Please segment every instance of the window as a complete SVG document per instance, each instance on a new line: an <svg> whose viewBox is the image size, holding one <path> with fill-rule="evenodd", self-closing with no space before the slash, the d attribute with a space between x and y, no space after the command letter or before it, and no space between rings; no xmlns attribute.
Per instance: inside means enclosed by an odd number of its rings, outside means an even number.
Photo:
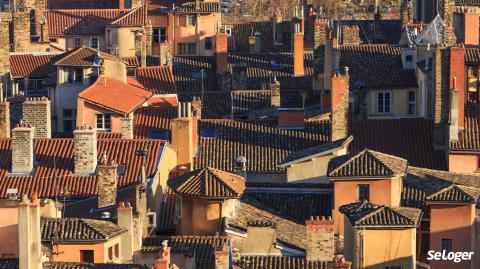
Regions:
<svg viewBox="0 0 480 269"><path fill-rule="evenodd" d="M114 249L115 253L115 257L118 258L119 256L119 244L115 244L114 248L116 249Z"/></svg>
<svg viewBox="0 0 480 269"><path fill-rule="evenodd" d="M93 263L94 261L94 251L92 250L80 250L80 262L85 263Z"/></svg>
<svg viewBox="0 0 480 269"><path fill-rule="evenodd" d="M76 125L76 111L73 109L63 109L63 131L66 132L73 132Z"/></svg>
<svg viewBox="0 0 480 269"><path fill-rule="evenodd" d="M360 201L365 200L369 201L370 192L370 188L368 184L359 184L358 186L357 184L358 200Z"/></svg>
<svg viewBox="0 0 480 269"><path fill-rule="evenodd" d="M79 37L74 37L73 42L73 46L74 48L78 48L81 47L81 38Z"/></svg>
<svg viewBox="0 0 480 269"><path fill-rule="evenodd" d="M70 83L82 83L83 81L83 69L81 68L66 68L64 71L66 80L63 82Z"/></svg>
<svg viewBox="0 0 480 269"><path fill-rule="evenodd" d="M221 210L221 208L220 203L209 203L207 207L207 213L206 211L207 220L216 220L220 218Z"/></svg>
<svg viewBox="0 0 480 269"><path fill-rule="evenodd" d="M113 259L113 249L114 248L110 247L108 249L108 257L111 262Z"/></svg>
<svg viewBox="0 0 480 269"><path fill-rule="evenodd" d="M111 116L108 114L97 114L96 117L96 121L97 129L105 130L106 131L110 131L111 129Z"/></svg>
<svg viewBox="0 0 480 269"><path fill-rule="evenodd" d="M187 26L196 26L196 15L187 15Z"/></svg>
<svg viewBox="0 0 480 269"><path fill-rule="evenodd" d="M179 43L178 46L178 54L181 55L195 55L196 53L196 43Z"/></svg>
<svg viewBox="0 0 480 269"><path fill-rule="evenodd" d="M283 45L283 33L281 31L277 31L277 33L275 35L275 42L273 42L277 45Z"/></svg>
<svg viewBox="0 0 480 269"><path fill-rule="evenodd" d="M211 37L206 37L205 40L205 50L212 50L213 48L213 38Z"/></svg>
<svg viewBox="0 0 480 269"><path fill-rule="evenodd" d="M408 94L408 111L409 115L415 115L416 113L416 95L415 91L409 91Z"/></svg>
<svg viewBox="0 0 480 269"><path fill-rule="evenodd" d="M453 240L451 239L442 239L442 251L444 250L448 253L452 252L453 248Z"/></svg>
<svg viewBox="0 0 480 269"><path fill-rule="evenodd" d="M166 29L164 28L157 28L153 29L153 42L157 42L158 43L166 41L167 38L166 33Z"/></svg>
<svg viewBox="0 0 480 269"><path fill-rule="evenodd" d="M378 92L376 98L377 96L377 114L390 114L391 112L391 102L392 104L391 92Z"/></svg>
<svg viewBox="0 0 480 269"><path fill-rule="evenodd" d="M28 79L27 95L33 95L40 94L44 93L43 84L43 80L41 79Z"/></svg>
<svg viewBox="0 0 480 269"><path fill-rule="evenodd" d="M90 40L90 47L96 49L100 48L99 47L98 38L96 37L91 37Z"/></svg>

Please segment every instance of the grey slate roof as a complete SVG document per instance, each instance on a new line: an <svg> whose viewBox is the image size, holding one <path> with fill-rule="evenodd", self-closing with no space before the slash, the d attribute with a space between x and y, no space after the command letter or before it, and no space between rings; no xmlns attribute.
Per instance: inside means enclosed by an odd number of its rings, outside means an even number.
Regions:
<svg viewBox="0 0 480 269"><path fill-rule="evenodd" d="M441 190L426 197L426 201L431 202L450 202L471 203L476 203L480 196L480 189L465 186L457 185L452 185Z"/></svg>
<svg viewBox="0 0 480 269"><path fill-rule="evenodd" d="M323 261L308 261L303 257L274 256L242 256L240 260L236 262L237 266L243 269L307 269L327 269L327 262Z"/></svg>
<svg viewBox="0 0 480 269"><path fill-rule="evenodd" d="M42 241L48 241L57 240L61 242L70 241L105 241L124 233L126 230L110 222L106 221L89 219L73 218L41 218L41 235Z"/></svg>

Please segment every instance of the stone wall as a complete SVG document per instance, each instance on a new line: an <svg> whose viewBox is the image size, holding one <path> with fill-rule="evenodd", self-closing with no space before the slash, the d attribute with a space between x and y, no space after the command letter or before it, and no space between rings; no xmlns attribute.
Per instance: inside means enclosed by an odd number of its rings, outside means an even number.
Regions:
<svg viewBox="0 0 480 269"><path fill-rule="evenodd" d="M101 208L116 204L117 186L117 170L118 166L114 161L109 163L103 163L98 166L97 178L98 184L98 207Z"/></svg>
<svg viewBox="0 0 480 269"><path fill-rule="evenodd" d="M30 51L29 44L30 46L30 11L24 12L17 12L13 13L13 42L14 45L13 50L16 52L23 52Z"/></svg>
<svg viewBox="0 0 480 269"><path fill-rule="evenodd" d="M5 77L5 74L10 72L9 54L10 48L10 41L9 34L10 30L9 29L10 25L8 22L0 21L0 78L2 82L6 81L1 78Z"/></svg>
<svg viewBox="0 0 480 269"><path fill-rule="evenodd" d="M9 104L8 102L4 102L0 99L0 139L5 138L9 138L10 136L10 111Z"/></svg>
<svg viewBox="0 0 480 269"><path fill-rule="evenodd" d="M134 135L133 132L134 126L133 113L129 115L120 119L121 121L121 135L122 139L133 139Z"/></svg>
<svg viewBox="0 0 480 269"><path fill-rule="evenodd" d="M24 123L29 124L35 128L35 138L51 138L51 113L50 102L47 97L34 97L30 98L27 98L23 104L22 114Z"/></svg>
<svg viewBox="0 0 480 269"><path fill-rule="evenodd" d="M280 107L281 105L281 98L280 83L276 78L274 82L270 84L271 96L271 106L274 107Z"/></svg>
<svg viewBox="0 0 480 269"><path fill-rule="evenodd" d="M34 134L34 128L27 124L17 124L15 128L12 131L12 173L24 174L28 174L32 172L34 159L34 146L33 142Z"/></svg>
<svg viewBox="0 0 480 269"><path fill-rule="evenodd" d="M354 25L355 26L342 26L341 29L341 40L342 44L346 45L349 44L360 44L361 40L360 37L360 29L358 26Z"/></svg>
<svg viewBox="0 0 480 269"><path fill-rule="evenodd" d="M307 243L306 252L306 259L310 261L314 260L318 260L329 261L333 260L335 254L334 237L333 221L331 217L326 218L324 217L312 217L305 222L306 228Z"/></svg>
<svg viewBox="0 0 480 269"><path fill-rule="evenodd" d="M74 131L74 151L75 174L80 175L88 175L94 173L97 165L97 137L96 130L91 128L90 126L84 125Z"/></svg>

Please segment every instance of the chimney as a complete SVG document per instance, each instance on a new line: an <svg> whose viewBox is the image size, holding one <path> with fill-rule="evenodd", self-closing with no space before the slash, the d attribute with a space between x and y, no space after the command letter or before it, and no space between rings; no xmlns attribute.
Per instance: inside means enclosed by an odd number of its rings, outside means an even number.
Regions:
<svg viewBox="0 0 480 269"><path fill-rule="evenodd" d="M101 162L98 166L97 176L98 186L98 208L102 208L116 204L117 188L117 173L118 165L114 161L108 162L108 159L106 153L104 153Z"/></svg>
<svg viewBox="0 0 480 269"><path fill-rule="evenodd" d="M325 48L324 77L324 82L323 89L326 90L330 90L332 86L331 83L331 76L333 71L336 70L336 51L338 47L338 45L336 37L335 37L332 29L328 29L326 33L327 35Z"/></svg>
<svg viewBox="0 0 480 269"><path fill-rule="evenodd" d="M449 141L458 141L459 139L459 128L458 124L459 118L459 109L458 105L459 93L457 89L456 91L455 80L456 80L454 77L453 84L454 87L450 93L450 108L449 137Z"/></svg>
<svg viewBox="0 0 480 269"><path fill-rule="evenodd" d="M12 174L29 174L32 172L34 160L34 132L35 128L27 124L19 123L12 131Z"/></svg>
<svg viewBox="0 0 480 269"><path fill-rule="evenodd" d="M125 262L132 262L133 252L133 244L134 236L133 238L134 228L133 221L132 208L129 203L125 204L124 202L120 202L117 211L117 225L127 230L128 231L121 235L121 257L123 257Z"/></svg>
<svg viewBox="0 0 480 269"><path fill-rule="evenodd" d="M410 0L405 0L407 1L402 1L400 9L400 15L401 19L402 29L403 30L411 23L413 22L413 16L412 1Z"/></svg>
<svg viewBox="0 0 480 269"><path fill-rule="evenodd" d="M434 103L433 111L434 127L434 133L433 142L435 150L446 150L448 135L448 120L449 100L448 102L450 88L449 49L443 45L438 45L435 50L433 66L434 74L434 97L433 95Z"/></svg>
<svg viewBox="0 0 480 269"><path fill-rule="evenodd" d="M172 120L171 124L172 130L172 137L171 142L173 146L177 149L177 165L187 166L190 170L193 162L193 153L194 146L193 142L197 139L194 137L193 122L191 114L191 103L184 103L180 102L182 103L178 103L178 107L177 118Z"/></svg>
<svg viewBox="0 0 480 269"><path fill-rule="evenodd" d="M297 32L294 34L293 41L294 72L293 76L304 76L305 73L304 68L304 35L303 31L301 32Z"/></svg>
<svg viewBox="0 0 480 269"><path fill-rule="evenodd" d="M131 113L121 119L121 135L122 139L133 139L134 137L133 131L134 127L134 121L133 117L134 117L133 113Z"/></svg>
<svg viewBox="0 0 480 269"><path fill-rule="evenodd" d="M228 61L227 57L228 51L228 37L226 33L217 33L216 38L216 72L219 73L223 73L227 71L228 69Z"/></svg>
<svg viewBox="0 0 480 269"><path fill-rule="evenodd" d="M334 72L331 80L332 86L330 94L331 114L331 142L341 139L348 137L348 123L349 101L349 80L348 75L342 75L338 72Z"/></svg>
<svg viewBox="0 0 480 269"><path fill-rule="evenodd" d="M125 9L125 0L119 0L118 5L119 5L118 8L122 11L126 10Z"/></svg>
<svg viewBox="0 0 480 269"><path fill-rule="evenodd" d="M276 226L274 222L265 220L260 220L256 221L247 221L247 237L244 241L242 245L242 252L251 253L255 252L259 253L263 253L267 254L275 252L276 234Z"/></svg>
<svg viewBox="0 0 480 269"><path fill-rule="evenodd" d="M291 129L304 129L305 127L305 112L303 109L297 108L277 108L276 112L277 116L278 128Z"/></svg>
<svg viewBox="0 0 480 269"><path fill-rule="evenodd" d="M255 52L256 42L256 37L254 36L250 36L248 37L249 53L252 54L257 52Z"/></svg>
<svg viewBox="0 0 480 269"><path fill-rule="evenodd" d="M24 123L29 124L35 128L35 138L51 138L51 113L50 100L46 97L27 97L23 104L22 114Z"/></svg>
<svg viewBox="0 0 480 269"><path fill-rule="evenodd" d="M170 267L171 255L170 251L171 251L170 247L168 245L168 241L166 240L165 239L162 243L162 249L160 253L160 257L155 261L155 269L169 269Z"/></svg>
<svg viewBox="0 0 480 269"><path fill-rule="evenodd" d="M338 255L336 256L335 256L332 262L328 262L326 268L327 269L350 269L351 267L351 262L346 261L343 255Z"/></svg>
<svg viewBox="0 0 480 269"><path fill-rule="evenodd" d="M314 50L316 50L323 46L325 47L328 28L328 23L326 20L317 19L314 23L314 29L313 38Z"/></svg>
<svg viewBox="0 0 480 269"><path fill-rule="evenodd" d="M10 107L8 102L3 100L4 99L0 97L0 139L5 138L10 138ZM1 83L0 84L0 91L2 90Z"/></svg>
<svg viewBox="0 0 480 269"><path fill-rule="evenodd" d="M75 165L74 170L76 175L89 175L94 173L96 169L97 165L97 137L96 130L87 125L83 125L75 130L73 133L74 137L74 161Z"/></svg>
<svg viewBox="0 0 480 269"><path fill-rule="evenodd" d="M465 90L465 47L450 47L450 90L458 90L458 105L457 103L458 111L458 128L463 131L464 127L464 122ZM454 86L454 80L456 80L455 87Z"/></svg>
<svg viewBox="0 0 480 269"><path fill-rule="evenodd" d="M280 82L276 79L275 75L273 78L273 82L271 84L270 82L271 100L271 106L274 107L280 107L281 105L281 97Z"/></svg>
<svg viewBox="0 0 480 269"><path fill-rule="evenodd" d="M455 0L445 0L439 2L439 12L442 16L442 18L445 23L447 27L453 27L453 16L456 8L455 7Z"/></svg>
<svg viewBox="0 0 480 269"><path fill-rule="evenodd" d="M356 25L352 25L354 26L342 26L341 29L341 42L343 45L354 44L359 44L361 43L360 34L360 28Z"/></svg>
<svg viewBox="0 0 480 269"><path fill-rule="evenodd" d="M259 32L255 32L254 36L255 40L254 52L257 53L261 53L262 38L262 34Z"/></svg>
<svg viewBox="0 0 480 269"><path fill-rule="evenodd" d="M13 46L13 52L25 52L30 50L30 11L23 11L19 12L12 12Z"/></svg>
<svg viewBox="0 0 480 269"><path fill-rule="evenodd" d="M219 247L214 251L215 261L215 269L229 269L230 267L229 256L229 248L227 244L224 245Z"/></svg>
<svg viewBox="0 0 480 269"><path fill-rule="evenodd" d="M310 217L310 219L305 221L306 229L307 242L306 251L306 259L309 261L332 261L334 257L335 253L334 240L334 223L331 217L325 218L326 217L316 217Z"/></svg>
<svg viewBox="0 0 480 269"><path fill-rule="evenodd" d="M40 231L40 212L38 198L36 198L36 194L33 195L31 203L26 194L23 196L18 209L18 228L19 250L19 269L38 269L42 268L41 236Z"/></svg>

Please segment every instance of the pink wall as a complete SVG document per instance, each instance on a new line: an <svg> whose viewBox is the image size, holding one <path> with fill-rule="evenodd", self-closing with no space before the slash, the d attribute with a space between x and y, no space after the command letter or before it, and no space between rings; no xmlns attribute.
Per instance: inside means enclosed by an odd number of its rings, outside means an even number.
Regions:
<svg viewBox="0 0 480 269"><path fill-rule="evenodd" d="M478 170L478 156L476 155L458 154L454 154L450 153L449 156L449 171L453 172L472 173Z"/></svg>
<svg viewBox="0 0 480 269"><path fill-rule="evenodd" d="M113 112L109 110L104 109L100 107L89 103L81 99L78 99L77 106L77 126L80 126L84 124L88 124L94 128L96 127L96 114L111 113L111 128L111 132L116 133L121 133L121 121L122 115Z"/></svg>
<svg viewBox="0 0 480 269"><path fill-rule="evenodd" d="M18 209L15 205L15 207L1 207L0 210L0 257L18 257L18 252L19 248L18 243Z"/></svg>

